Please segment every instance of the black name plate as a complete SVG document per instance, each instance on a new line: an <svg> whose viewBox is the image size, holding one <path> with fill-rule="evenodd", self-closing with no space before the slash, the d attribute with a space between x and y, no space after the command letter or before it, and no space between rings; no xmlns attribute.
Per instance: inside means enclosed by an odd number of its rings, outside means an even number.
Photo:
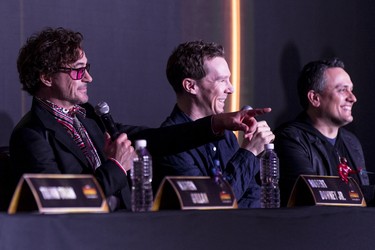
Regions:
<svg viewBox="0 0 375 250"><path fill-rule="evenodd" d="M349 176L348 183L344 182L339 176L319 176L301 175L298 179L293 189L293 191L289 201L288 206L303 205L309 205L316 204L314 205L337 206L367 206L360 188L355 180Z"/></svg>
<svg viewBox="0 0 375 250"><path fill-rule="evenodd" d="M41 213L65 213L88 212L108 212L109 210L101 188L94 177L90 175L74 175L52 174L24 174L17 187L8 211L10 214L21 211L38 211Z"/></svg>
<svg viewBox="0 0 375 250"><path fill-rule="evenodd" d="M153 210L166 209L180 209L184 210L197 209L226 209L237 208L237 202L234 196L231 186L227 182L222 180L218 182L209 177L183 177L179 176L177 177L168 177L164 178L155 198Z"/></svg>

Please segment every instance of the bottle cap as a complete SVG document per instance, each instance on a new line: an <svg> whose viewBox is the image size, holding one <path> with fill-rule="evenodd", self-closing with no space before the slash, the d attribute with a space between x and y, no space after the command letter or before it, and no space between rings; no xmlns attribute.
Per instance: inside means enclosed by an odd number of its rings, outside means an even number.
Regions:
<svg viewBox="0 0 375 250"><path fill-rule="evenodd" d="M136 149L141 148L143 148L147 146L147 141L143 139L139 140L136 140L135 143L135 147Z"/></svg>
<svg viewBox="0 0 375 250"><path fill-rule="evenodd" d="M272 143L268 143L270 144L265 144L264 148L267 149L274 149L274 144Z"/></svg>

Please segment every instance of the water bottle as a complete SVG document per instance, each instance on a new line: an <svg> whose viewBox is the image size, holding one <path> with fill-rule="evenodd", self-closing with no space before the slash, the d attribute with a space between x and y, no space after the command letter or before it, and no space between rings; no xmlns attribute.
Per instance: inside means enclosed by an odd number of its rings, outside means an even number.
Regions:
<svg viewBox="0 0 375 250"><path fill-rule="evenodd" d="M278 181L279 183L279 160L275 151L274 150L274 144L270 143L271 144L265 144L265 150L262 155L260 161L261 165L260 166L261 188L261 208L280 208L280 191Z"/></svg>
<svg viewBox="0 0 375 250"><path fill-rule="evenodd" d="M152 160L151 156L146 148L147 144L146 140L136 140L135 143L135 151L136 155L133 161L133 167L130 173L132 186L131 193L131 208L133 212L139 212L150 211L152 208L153 199L152 182Z"/></svg>

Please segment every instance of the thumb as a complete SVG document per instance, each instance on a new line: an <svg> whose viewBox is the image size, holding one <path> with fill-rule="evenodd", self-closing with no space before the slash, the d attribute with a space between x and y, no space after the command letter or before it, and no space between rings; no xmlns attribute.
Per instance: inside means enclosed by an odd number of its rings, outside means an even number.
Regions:
<svg viewBox="0 0 375 250"><path fill-rule="evenodd" d="M104 136L105 138L105 146L108 146L111 141L111 138L108 132L105 132Z"/></svg>

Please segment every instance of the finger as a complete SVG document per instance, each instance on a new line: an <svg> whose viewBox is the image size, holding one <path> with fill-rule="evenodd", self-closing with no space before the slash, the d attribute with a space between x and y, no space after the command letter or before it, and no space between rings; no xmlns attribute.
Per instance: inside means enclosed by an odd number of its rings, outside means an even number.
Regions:
<svg viewBox="0 0 375 250"><path fill-rule="evenodd" d="M122 133L118 136L117 140L119 140L123 141L128 139L128 138L126 133Z"/></svg>
<svg viewBox="0 0 375 250"><path fill-rule="evenodd" d="M272 109L270 108L256 108L258 109L246 110L242 111L245 112L246 115L254 117L260 115L271 112Z"/></svg>
<svg viewBox="0 0 375 250"><path fill-rule="evenodd" d="M258 119L257 124L258 122L258 127L267 127L268 125L266 121L265 120L261 120L259 121Z"/></svg>
<svg viewBox="0 0 375 250"><path fill-rule="evenodd" d="M109 145L110 141L111 143L111 138L108 132L105 132L104 136L105 138L105 144L106 146Z"/></svg>

